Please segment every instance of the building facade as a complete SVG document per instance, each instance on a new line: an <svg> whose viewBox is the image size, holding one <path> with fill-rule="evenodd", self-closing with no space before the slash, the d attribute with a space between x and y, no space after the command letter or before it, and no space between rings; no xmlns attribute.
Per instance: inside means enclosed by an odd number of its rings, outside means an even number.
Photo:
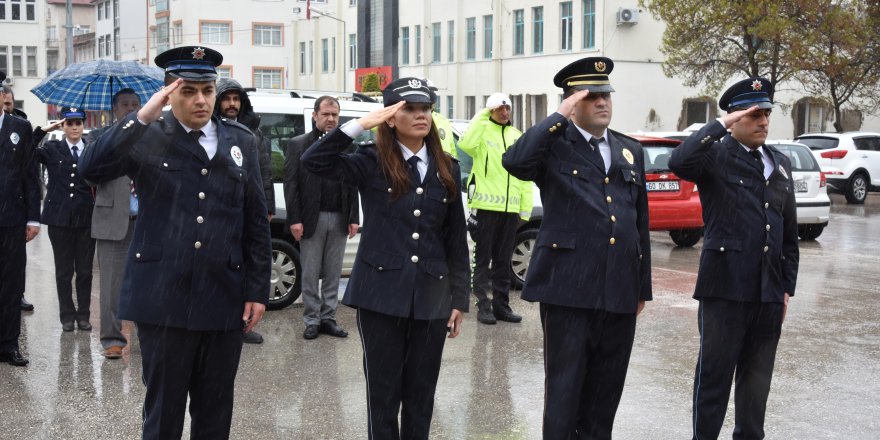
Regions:
<svg viewBox="0 0 880 440"><path fill-rule="evenodd" d="M0 33L3 37L0 41L0 70L6 71L8 78L3 82L14 91L16 107L27 113L35 125L46 125L46 106L28 91L38 84L46 75L46 59L45 55L47 48L46 18L48 9L45 1L29 0L18 1L0 0Z"/></svg>
<svg viewBox="0 0 880 440"><path fill-rule="evenodd" d="M95 9L96 23L95 35L96 57L100 59L123 60L132 60L144 63L149 63L147 56L148 33L147 16L147 3L142 0L90 0Z"/></svg>

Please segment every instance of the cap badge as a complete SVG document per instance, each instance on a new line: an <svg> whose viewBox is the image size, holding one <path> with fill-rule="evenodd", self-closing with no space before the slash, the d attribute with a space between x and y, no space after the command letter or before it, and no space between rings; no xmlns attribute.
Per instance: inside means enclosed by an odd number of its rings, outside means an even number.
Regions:
<svg viewBox="0 0 880 440"><path fill-rule="evenodd" d="M197 60L201 60L205 57L206 53L204 48L200 47L198 47L194 49L192 53L193 59Z"/></svg>
<svg viewBox="0 0 880 440"><path fill-rule="evenodd" d="M630 165L634 165L634 157L630 150L625 148L624 148L622 152L623 155L626 160Z"/></svg>
<svg viewBox="0 0 880 440"><path fill-rule="evenodd" d="M408 81L408 85L412 88L421 88L422 86L422 84L420 80L416 79L412 79Z"/></svg>
<svg viewBox="0 0 880 440"><path fill-rule="evenodd" d="M602 61L596 61L594 65L596 71L601 73L602 71L603 73L606 69L606 64Z"/></svg>
<svg viewBox="0 0 880 440"><path fill-rule="evenodd" d="M755 91L761 91L763 86L761 82L758 80L756 80L752 82L752 89Z"/></svg>
<svg viewBox="0 0 880 440"><path fill-rule="evenodd" d="M243 157L242 152L238 146L232 146L230 152L231 156L233 160L237 166L242 166L243 162Z"/></svg>
<svg viewBox="0 0 880 440"><path fill-rule="evenodd" d="M77 108L70 108L69 111L73 113L77 112Z"/></svg>

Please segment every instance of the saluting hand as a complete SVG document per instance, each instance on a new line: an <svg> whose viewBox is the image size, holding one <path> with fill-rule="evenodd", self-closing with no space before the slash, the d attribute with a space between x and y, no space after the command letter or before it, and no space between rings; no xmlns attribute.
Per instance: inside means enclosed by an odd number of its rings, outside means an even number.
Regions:
<svg viewBox="0 0 880 440"><path fill-rule="evenodd" d="M589 94L589 90L581 90L571 95L563 100L560 104L557 111L561 115L566 118L570 118L574 111L578 102L586 98Z"/></svg>
<svg viewBox="0 0 880 440"><path fill-rule="evenodd" d="M393 105L375 110L358 119L358 122L364 130L369 130L376 127L392 118L396 113L400 109L406 104L404 100Z"/></svg>
<svg viewBox="0 0 880 440"><path fill-rule="evenodd" d="M753 113L758 110L758 106L752 106L750 108L733 112L726 115L721 118L723 122L725 127L729 128L744 117Z"/></svg>
<svg viewBox="0 0 880 440"><path fill-rule="evenodd" d="M62 119L46 127L43 127L40 129L46 133L59 129L62 126L66 119Z"/></svg>
<svg viewBox="0 0 880 440"><path fill-rule="evenodd" d="M183 83L183 79L179 78L171 84L164 87L152 95L150 99L137 113L138 120L144 123L148 124L157 120L162 114L164 106L168 104L170 94L175 90Z"/></svg>

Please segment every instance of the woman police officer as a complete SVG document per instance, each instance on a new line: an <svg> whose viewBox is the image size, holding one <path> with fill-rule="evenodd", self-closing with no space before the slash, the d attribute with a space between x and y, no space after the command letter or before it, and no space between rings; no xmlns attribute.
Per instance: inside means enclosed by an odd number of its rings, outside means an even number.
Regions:
<svg viewBox="0 0 880 440"><path fill-rule="evenodd" d="M360 190L365 226L343 303L358 309L357 322L364 352L364 367L367 389L369 438L387 439L408 438L427 440L445 336L453 338L459 335L463 312L467 312L469 268L463 205L460 199L460 170L456 161L443 152L438 134L430 119L435 95L422 80L414 78L401 78L389 84L383 92L384 107L339 127L313 144L301 157L306 169L325 178L337 179ZM358 134L377 128L375 142L364 143L352 154L344 153Z"/></svg>

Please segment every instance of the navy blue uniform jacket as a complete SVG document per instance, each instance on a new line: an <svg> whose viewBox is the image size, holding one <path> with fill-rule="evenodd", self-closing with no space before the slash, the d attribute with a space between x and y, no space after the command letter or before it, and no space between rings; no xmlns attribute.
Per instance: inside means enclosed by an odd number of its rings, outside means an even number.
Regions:
<svg viewBox="0 0 880 440"><path fill-rule="evenodd" d="M0 131L0 190L0 227L25 226L28 221L36 222L40 221L40 187L38 177L38 171L34 158L34 150L32 144L32 131L31 124L25 120L5 113Z"/></svg>
<svg viewBox="0 0 880 440"><path fill-rule="evenodd" d="M343 300L344 304L394 316L421 319L448 319L453 308L466 312L468 308L468 282L470 278L465 220L459 181L460 169L454 159L452 172L458 194L451 194L442 184L437 174L436 160L430 161L424 182L418 185L413 182L410 191L391 202L391 184L382 174L375 145L371 144L362 145L352 154L341 153L351 145L352 139L338 127L307 149L301 159L306 169L322 177L338 179L344 184L355 186L360 190L364 226L356 258Z"/></svg>
<svg viewBox="0 0 880 440"><path fill-rule="evenodd" d="M41 215L41 223L52 226L73 227L79 228L90 227L94 203L94 199L90 187L80 174L77 163L72 154L65 140L46 142L35 150L36 160L46 165L49 177L48 185Z"/></svg>
<svg viewBox="0 0 880 440"><path fill-rule="evenodd" d="M169 110L161 119L145 126L137 121L135 111L111 126L81 157L79 166L84 178L95 183L103 183L124 175L132 177L139 199L139 212L129 250L119 308L119 319L194 330L226 330L241 329L244 303L248 301L264 303L268 301L271 260L270 238L267 212L258 163L257 148L253 134L240 124L223 119L213 119L219 135L216 155L209 160L203 146L188 136ZM243 157L240 166L235 163L231 153L239 149Z"/></svg>
<svg viewBox="0 0 880 440"><path fill-rule="evenodd" d="M694 182L698 185L704 221L704 240L694 298L710 297L741 301L783 303L784 293L794 295L799 260L796 206L790 161L786 156L771 146L764 145L765 151L772 155L774 169L768 180L764 178L764 164L752 157L739 142L730 136L720 122L714 120L692 135L672 152L669 162L670 169L680 177Z"/></svg>
<svg viewBox="0 0 880 440"><path fill-rule="evenodd" d="M611 150L610 168L606 175L604 164L574 124L558 113L554 113L527 131L503 156L503 166L513 175L522 180L533 180L540 189L544 215L531 258L522 299L563 306L629 314L636 313L639 300L652 300L650 244L646 187L644 181L644 160L641 146L636 140L608 129L608 140Z"/></svg>

